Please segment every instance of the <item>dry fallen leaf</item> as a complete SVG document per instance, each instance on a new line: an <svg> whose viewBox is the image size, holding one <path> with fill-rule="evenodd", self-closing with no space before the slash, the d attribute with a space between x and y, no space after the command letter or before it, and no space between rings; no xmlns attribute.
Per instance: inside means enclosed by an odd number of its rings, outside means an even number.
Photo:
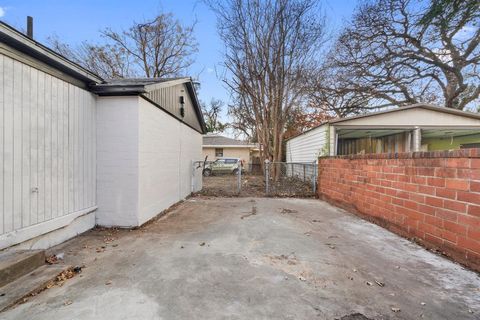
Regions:
<svg viewBox="0 0 480 320"><path fill-rule="evenodd" d="M105 285L111 285L112 283L112 281L111 280L107 280L105 283Z"/></svg>
<svg viewBox="0 0 480 320"><path fill-rule="evenodd" d="M45 259L48 264L56 264L58 263L58 259L57 259L56 255L52 255L50 256Z"/></svg>
<svg viewBox="0 0 480 320"><path fill-rule="evenodd" d="M70 305L74 302L71 300L66 300L64 303L65 306Z"/></svg>
<svg viewBox="0 0 480 320"><path fill-rule="evenodd" d="M400 312L401 311L400 308L396 307L391 307L391 310L394 312Z"/></svg>
<svg viewBox="0 0 480 320"><path fill-rule="evenodd" d="M107 244L112 242L116 240L115 238L111 237L107 237L105 238L104 239L104 243L108 243Z"/></svg>

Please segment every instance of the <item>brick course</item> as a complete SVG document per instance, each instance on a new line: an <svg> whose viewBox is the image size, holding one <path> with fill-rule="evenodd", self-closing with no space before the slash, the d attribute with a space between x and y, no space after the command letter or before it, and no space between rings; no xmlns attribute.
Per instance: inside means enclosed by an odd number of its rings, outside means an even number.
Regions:
<svg viewBox="0 0 480 320"><path fill-rule="evenodd" d="M411 238L430 248L438 249L450 257L480 272L480 149L464 149L447 152L428 152L356 155L319 158L318 183L318 193L319 197L352 211L384 227L405 237Z"/></svg>

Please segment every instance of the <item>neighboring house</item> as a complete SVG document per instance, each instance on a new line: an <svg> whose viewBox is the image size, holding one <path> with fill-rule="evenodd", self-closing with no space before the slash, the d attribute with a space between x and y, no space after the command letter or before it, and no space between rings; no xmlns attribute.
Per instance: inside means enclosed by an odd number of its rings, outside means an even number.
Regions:
<svg viewBox="0 0 480 320"><path fill-rule="evenodd" d="M422 151L451 150L463 148L480 147L480 114L439 107L425 104L418 104L409 106L357 116L331 120L288 140L286 154L287 162L312 162L317 160L319 156L371 153L388 153Z"/></svg>
<svg viewBox="0 0 480 320"><path fill-rule="evenodd" d="M202 137L205 127L192 81L188 78L168 79L128 79L108 82L7 25L0 22L0 147L2 151L0 164L0 249L21 243L20 248L48 248L89 229L96 225L128 227L138 226L201 187L192 183L191 162L202 156Z"/></svg>
<svg viewBox="0 0 480 320"><path fill-rule="evenodd" d="M212 161L224 157L238 158L243 161L244 167L248 170L252 165L259 164L259 149L257 144L247 142L229 138L215 134L208 134L203 136L203 158L207 157L207 159Z"/></svg>

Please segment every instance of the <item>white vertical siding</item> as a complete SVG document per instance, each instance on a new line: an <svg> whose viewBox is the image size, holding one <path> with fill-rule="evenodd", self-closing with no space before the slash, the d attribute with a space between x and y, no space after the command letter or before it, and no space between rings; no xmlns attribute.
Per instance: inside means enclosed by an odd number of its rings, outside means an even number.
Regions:
<svg viewBox="0 0 480 320"><path fill-rule="evenodd" d="M287 141L286 158L287 162L312 162L317 161L318 157L324 153L328 156L328 124L325 124Z"/></svg>
<svg viewBox="0 0 480 320"><path fill-rule="evenodd" d="M164 87L159 89L153 90L145 94L148 98L160 105L163 109L167 111L177 118L181 120L197 130L201 130L201 126L194 108L192 100L189 94L185 83L172 86ZM184 118L181 117L180 112L180 108L181 106L179 100L180 95L184 97Z"/></svg>
<svg viewBox="0 0 480 320"><path fill-rule="evenodd" d="M0 55L0 150L2 151L0 161L0 236L15 232L43 223L47 223L47 227L42 229L48 232L48 221L88 208L95 206L94 192L95 188L95 97L89 92L4 55ZM2 242L5 237L0 237L0 247L5 247Z"/></svg>

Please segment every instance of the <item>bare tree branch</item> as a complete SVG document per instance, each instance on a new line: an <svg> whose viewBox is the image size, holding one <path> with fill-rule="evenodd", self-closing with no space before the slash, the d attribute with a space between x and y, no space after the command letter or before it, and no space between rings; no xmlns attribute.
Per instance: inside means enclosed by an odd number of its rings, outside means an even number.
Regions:
<svg viewBox="0 0 480 320"><path fill-rule="evenodd" d="M222 123L219 118L224 105L223 101L216 99L212 99L209 104L201 103L202 110L206 125L207 132L216 133L220 133L226 130L230 126L226 123Z"/></svg>
<svg viewBox="0 0 480 320"><path fill-rule="evenodd" d="M102 35L107 43L100 45L96 45L85 42L74 48L62 43L55 37L50 38L50 43L54 50L59 52L105 78L142 77L171 77L183 75L193 62L192 55L197 52L198 46L193 33L195 23L189 26L184 26L169 13L161 13L153 19L139 23L135 22L128 30L118 32L108 28L102 31Z"/></svg>
<svg viewBox="0 0 480 320"><path fill-rule="evenodd" d="M305 77L307 72L316 62L318 51L324 40L324 20L316 1L312 0L205 0L217 14L219 34L225 45L225 66L228 71L227 76L223 79L235 99L234 105L230 107L229 114L233 118L232 127L257 141L261 144L261 159L281 160L283 155L283 142L288 122L293 110L306 102L307 85Z"/></svg>
<svg viewBox="0 0 480 320"><path fill-rule="evenodd" d="M480 60L480 3L475 0L369 0L358 7L350 24L345 27L328 57L326 65L331 69L329 74L335 76L336 83L329 86L319 86L323 90L328 90L330 95L337 94L357 95L364 98L367 106L374 107L387 103L398 106L420 102L435 103L450 108L463 110L470 103L480 96L480 78L478 71ZM323 79L323 74L318 74L317 79ZM442 2L442 11L437 7ZM363 106L357 111L362 112Z"/></svg>

